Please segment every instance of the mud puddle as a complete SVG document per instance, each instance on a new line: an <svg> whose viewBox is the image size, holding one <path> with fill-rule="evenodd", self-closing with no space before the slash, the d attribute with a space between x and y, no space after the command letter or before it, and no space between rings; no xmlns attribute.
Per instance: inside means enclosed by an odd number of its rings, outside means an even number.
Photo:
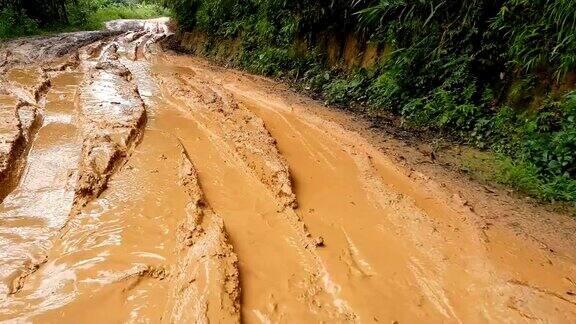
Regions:
<svg viewBox="0 0 576 324"><path fill-rule="evenodd" d="M0 265L3 279L1 290L3 294L14 293L20 290L22 282L37 266L45 261L46 253L51 249L51 241L56 232L68 221L74 197L74 184L81 144L78 134L78 128L71 123L77 112L74 102L79 80L73 75L62 75L54 81L54 87L49 91L43 111L45 123L37 132L28 154L28 162L25 166L18 185L4 200L0 207L2 240L2 260Z"/></svg>
<svg viewBox="0 0 576 324"><path fill-rule="evenodd" d="M287 159L298 204L296 222L305 224L309 235L320 243L317 249L309 253L312 260L306 270L314 279L323 278L329 283L314 285L326 294L322 304L313 299L301 299L312 309L319 304L334 312L315 312L315 319L375 320L409 321L417 318L434 321L514 320L519 322L529 316L536 318L558 317L567 320L575 314L572 303L557 296L519 287L514 274L503 270L504 261L492 254L492 244L476 226L474 212L456 197L445 197L437 187L438 192L430 192L428 186L421 188L417 181L426 181L425 176L404 174L378 152L342 129L312 115L296 112L293 106L263 90L245 89L247 80L178 56L160 61L161 66L173 66L172 79L187 80L182 74L196 77L203 84L210 84L221 93L228 90L243 108L262 118L283 157ZM254 271L255 263L241 263L248 257L234 237L233 219L224 218L239 256L241 273ZM287 316L274 317L274 313L258 311L260 320L278 321L286 318L303 320L307 317L293 317L294 311ZM197 163L206 175L215 175L222 166L222 161L203 166L206 157ZM569 279L574 275L574 267L559 260L555 268ZM495 243L499 251L518 239L507 234ZM570 291L570 282L560 280L557 291ZM192 107L192 118L206 125L211 123L201 121L204 117ZM174 92L175 97L194 97L184 90L179 89ZM521 269L534 266L529 258L517 265ZM245 296L251 296L247 291L255 287L242 281ZM534 277L535 281L548 275L545 270ZM531 246L533 255L540 254L539 246ZM174 104L181 107L191 105L181 101ZM250 309L244 309L245 318L250 318ZM222 205L214 195L213 206ZM217 193L226 192L224 188L215 188ZM207 152L198 152L197 156L206 156ZM281 278L282 271L272 275ZM245 299L242 308L250 304ZM465 294L472 299L461 299ZM170 88L179 88L173 82Z"/></svg>
<svg viewBox="0 0 576 324"><path fill-rule="evenodd" d="M47 256L47 263L27 279L25 288L14 296L27 306L20 309L12 308L17 314L31 314L30 320L42 322L55 322L62 320L69 322L85 321L84 309L92 309L90 319L95 322L108 321L116 322L145 321L159 322L163 314L157 311L165 307L168 286L166 279L170 264L175 263L176 231L190 199L180 184L179 170L182 157L182 150L177 140L160 132L149 131L129 160L109 183L108 188L99 198L89 203L67 225Z"/></svg>
<svg viewBox="0 0 576 324"><path fill-rule="evenodd" d="M162 51L156 43L170 33L166 20L113 22L109 25L115 32L89 42L81 36L82 46L64 46L79 51L47 67L9 67L0 84L0 176L6 196L0 207L0 322L181 322L315 323L320 322L573 322L576 318L576 268L572 259L555 253L548 245L483 220L469 203L424 174L403 167L361 136L322 114L326 108L278 90L268 81L235 71L217 68L203 61ZM4 186L8 177L15 181L14 186Z"/></svg>

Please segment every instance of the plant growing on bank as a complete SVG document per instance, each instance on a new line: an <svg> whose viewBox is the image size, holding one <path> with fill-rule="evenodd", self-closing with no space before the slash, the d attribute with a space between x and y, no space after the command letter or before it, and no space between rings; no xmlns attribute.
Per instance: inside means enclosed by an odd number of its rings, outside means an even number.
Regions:
<svg viewBox="0 0 576 324"><path fill-rule="evenodd" d="M39 30L39 26L37 21L27 16L25 11L17 9L12 6L7 6L2 8L0 12L0 39L4 38L13 37L23 36L38 33Z"/></svg>
<svg viewBox="0 0 576 324"><path fill-rule="evenodd" d="M83 0L78 0L76 6L70 6L70 17L69 28L81 30L94 30L101 29L106 21L121 19L144 19L170 15L169 11L163 7L153 2L139 1L121 1L101 0L97 1Z"/></svg>

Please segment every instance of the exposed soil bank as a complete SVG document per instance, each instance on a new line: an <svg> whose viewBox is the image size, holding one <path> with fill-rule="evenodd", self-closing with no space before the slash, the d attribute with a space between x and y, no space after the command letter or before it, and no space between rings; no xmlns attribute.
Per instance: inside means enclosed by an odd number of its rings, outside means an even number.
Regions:
<svg viewBox="0 0 576 324"><path fill-rule="evenodd" d="M67 322L311 322L515 322L538 321L565 323L576 321L576 276L575 221L566 216L555 214L467 180L436 165L420 163L426 155L367 129L362 122L302 97L269 80L213 66L202 60L161 51L155 43L170 33L166 20L112 22L116 34L79 45L68 56L25 70L15 62L3 76L0 110L1 172L15 184L4 187L6 197L0 206L0 321Z"/></svg>

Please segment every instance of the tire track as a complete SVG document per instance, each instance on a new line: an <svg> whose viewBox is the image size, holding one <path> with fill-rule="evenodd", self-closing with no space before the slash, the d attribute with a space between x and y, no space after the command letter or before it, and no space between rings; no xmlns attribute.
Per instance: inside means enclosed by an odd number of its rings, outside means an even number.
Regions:
<svg viewBox="0 0 576 324"><path fill-rule="evenodd" d="M252 135L249 146L264 159L281 159L272 139L260 120L248 111L231 102L232 97L220 98L218 92L207 90L215 85L209 84L202 91L190 86L191 80L177 84L172 80L177 80L169 70L167 78L161 76L162 102L169 103L160 108L156 123L164 129L169 129L171 125L179 125L174 132L180 137L200 171L209 202L223 217L240 260L241 285L243 289L242 309L244 318L251 321L259 319L266 321L295 320L305 320L316 321L324 319L339 320L352 319L356 316L350 311L345 301L340 298L337 285L332 282L316 251L319 240L312 237L299 217L286 202L284 194L278 195L268 178L269 173L246 162L248 157L242 147L234 146L234 127L241 128L254 121L257 131L270 139ZM220 116L228 109L239 109L243 114ZM219 106L212 108L205 103L225 103L228 99L229 108ZM192 92L204 97L193 100ZM224 120L231 124L225 126L217 123ZM285 162L281 160L284 172L288 173ZM267 164L273 168L280 164ZM288 285L282 284L287 279ZM311 314L308 309L315 310Z"/></svg>

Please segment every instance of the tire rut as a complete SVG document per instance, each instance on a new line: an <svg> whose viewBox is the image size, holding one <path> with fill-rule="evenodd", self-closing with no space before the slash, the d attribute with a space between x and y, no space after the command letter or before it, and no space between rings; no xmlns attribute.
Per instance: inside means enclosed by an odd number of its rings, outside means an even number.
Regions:
<svg viewBox="0 0 576 324"><path fill-rule="evenodd" d="M2 293L16 295L23 289L27 279L32 276L46 263L56 233L63 230L76 212L76 206L84 204L101 193L114 169L128 149L135 141L145 118L143 103L132 85L119 83L119 88L127 88L132 91L132 101L139 101L140 111L135 113L136 122L130 123L130 117L117 115L117 120L111 125L99 125L96 120L98 116L95 110L76 111L77 100L82 101L84 109L88 107L90 98L76 97L77 79L72 78L71 83L62 82L59 86L53 87L53 80L70 75L66 71L78 68L78 54L73 54L65 58L47 63L41 68L13 68L8 71L4 88L17 100L13 130L17 131L8 142L5 167L5 173L13 175L14 180L20 173L15 168L17 159L30 143L30 152L27 163L21 163L24 176L0 207L3 215L3 223L9 226L2 230L2 243L12 245L4 254L4 259L0 268L5 277ZM123 74L122 66L109 62L98 62L88 73L90 79L84 87L96 86L103 82L102 72L127 78L123 80L129 83L129 76ZM33 136L35 120L42 119L37 135ZM84 132L75 126L81 118L84 125ZM50 93L58 97L47 103L47 97ZM48 203L48 210L39 210ZM66 90L74 86L72 93ZM85 141L79 141L83 136ZM5 307L3 300L1 307Z"/></svg>
<svg viewBox="0 0 576 324"><path fill-rule="evenodd" d="M243 289L243 315L245 319L271 321L290 320L352 319L356 317L338 293L338 285L333 283L316 250L319 241L311 236L305 225L292 208L294 199L290 182L282 184L289 186L292 199L286 200L286 195L277 193L277 185L269 180L269 170L263 171L246 162L249 157L243 149L233 145L229 138L242 131L234 130L252 126L250 122L255 123L257 135L249 137L251 141L246 145L259 154L258 158L276 160L278 164L270 163L266 165L272 170L280 165L289 179L287 164L280 155L271 136L264 127L263 122L248 110L237 105L231 96L220 97L221 92L211 91L216 85L206 84L199 90L200 86L190 87L191 81L175 84L172 80L177 80L169 70L166 78L161 76L162 102L170 103L160 110L156 123L166 130L171 125L179 125L175 131L190 152L191 157L201 172L200 179L204 179L208 201L223 217L240 260L241 285ZM196 100L182 100L195 97L181 88L189 89L203 97ZM242 112L234 117L232 112L226 113L226 107L232 107ZM226 120L228 125L218 124L219 120ZM254 130L248 129L243 131L253 135ZM299 302L291 299L295 294ZM307 309L314 309L314 313L308 313ZM286 279L289 285L281 284ZM232 134L223 138L221 134ZM216 104L211 107L207 102ZM253 251L260 251L256 256Z"/></svg>
<svg viewBox="0 0 576 324"><path fill-rule="evenodd" d="M232 149L252 172L258 178L269 188L279 202L280 209L297 207L296 198L292 191L292 187L288 165L276 148L274 139L266 129L262 120L244 108L238 105L232 96L216 84L209 84L194 75L173 73L172 75L162 78L163 87L171 92L169 95L179 101L178 104L182 107L188 107L201 118L204 124L216 134L223 137L223 141Z"/></svg>

